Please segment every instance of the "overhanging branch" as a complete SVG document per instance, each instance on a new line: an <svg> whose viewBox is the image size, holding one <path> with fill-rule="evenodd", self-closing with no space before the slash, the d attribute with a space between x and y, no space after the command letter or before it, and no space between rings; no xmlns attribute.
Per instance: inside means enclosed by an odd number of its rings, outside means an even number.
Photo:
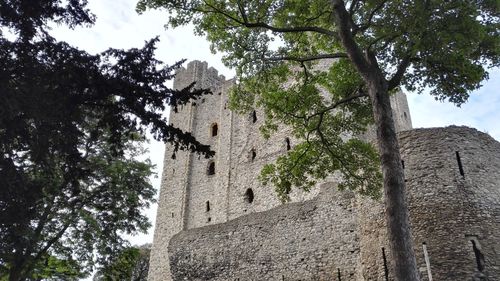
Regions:
<svg viewBox="0 0 500 281"><path fill-rule="evenodd" d="M410 64L411 62L411 56L406 56L401 62L398 67L396 72L393 76L388 82L388 90L391 90L399 86L406 70Z"/></svg>
<svg viewBox="0 0 500 281"><path fill-rule="evenodd" d="M311 26L279 27L270 25L264 22L256 21L258 22L250 22L243 6L238 2L238 11L241 16L241 19L231 15L228 13L204 1L204 4L213 9L213 11L203 10L196 10L199 12L203 12L207 13L212 12L218 13L235 22L239 24L248 28L262 28L278 33L290 33L297 32L295 33L308 32L314 32L337 38L337 34L333 31L325 28L315 26Z"/></svg>
<svg viewBox="0 0 500 281"><path fill-rule="evenodd" d="M348 57L346 53L333 53L331 54L321 54L309 56L301 57L289 56L273 57L267 58L264 60L273 61L291 61L302 62L300 63L306 62L323 59L347 58Z"/></svg>

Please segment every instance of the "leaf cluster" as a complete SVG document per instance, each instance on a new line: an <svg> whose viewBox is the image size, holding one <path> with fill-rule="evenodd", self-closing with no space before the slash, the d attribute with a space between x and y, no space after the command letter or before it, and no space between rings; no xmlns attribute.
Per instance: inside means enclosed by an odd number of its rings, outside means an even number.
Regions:
<svg viewBox="0 0 500 281"><path fill-rule="evenodd" d="M119 252L105 265L101 266L93 278L94 281L108 281L121 280L146 281L149 267L150 245L144 245L139 247L129 247L125 248Z"/></svg>
<svg viewBox="0 0 500 281"><path fill-rule="evenodd" d="M306 62L315 62L330 58L353 59L347 55L351 50L347 50L339 35L341 28L348 30L361 56L375 57L377 66L384 74L391 90L403 85L413 91L429 87L438 100L448 100L459 105L466 101L470 92L480 86L480 82L488 77L486 69L500 65L500 17L498 0L452 1L437 0L427 1L401 0L394 1L380 0L362 0L339 1L314 0L306 1L290 0L236 1L208 0L179 1L175 0L140 0L137 7L140 12L148 8L162 8L169 12L168 24L173 27L193 23L196 33L206 35L213 50L223 53L226 65L237 68L238 77L252 76L279 62L291 62L297 65ZM336 20L337 10L346 11L341 21Z"/></svg>
<svg viewBox="0 0 500 281"><path fill-rule="evenodd" d="M291 70L285 64L270 70L261 77L245 80L240 84L231 97L232 104L242 104L239 93L248 93L244 96L254 96L255 104L263 108L265 115L265 122L261 129L264 137L268 137L283 124L292 130L293 135L300 143L294 146L292 150L277 159L276 163L266 165L261 172L260 178L264 184L273 183L281 200L287 200L292 185L308 191L319 180L336 173L341 177L340 189L347 188L375 198L380 197L381 177L378 154L371 144L356 138L364 133L369 125L373 123L370 105L363 89L360 77L348 62L342 61L329 66L328 72L321 71L309 72ZM291 77L295 77L299 81L292 81ZM292 71L298 71L299 73L289 73Z"/></svg>

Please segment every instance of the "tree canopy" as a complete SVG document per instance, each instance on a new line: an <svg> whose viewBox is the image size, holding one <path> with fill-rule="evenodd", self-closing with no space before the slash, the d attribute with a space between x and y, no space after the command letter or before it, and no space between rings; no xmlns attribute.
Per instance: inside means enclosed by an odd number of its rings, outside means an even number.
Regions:
<svg viewBox="0 0 500 281"><path fill-rule="evenodd" d="M365 187L362 192L376 196L380 195L374 185L381 177L370 167L377 160L367 146L340 138L344 135L359 134L372 120L366 85L367 65L361 72L354 60L363 60L365 56L373 57L373 61L387 82L387 90L396 91L402 86L411 90L431 89L431 94L440 100L448 100L459 105L466 101L470 92L480 87L480 82L488 77L487 68L499 65L498 1L345 1L272 1L192 1L140 0L137 7L141 11L150 8L165 8L169 13L168 25L174 27L193 22L197 34L206 35L214 51L223 52L225 64L236 69L240 84L233 97L233 108L247 110L253 106L263 106L268 118L264 130L267 134L277 127L275 121L291 125L299 138L309 140L278 161L281 165L269 165L263 173L264 180L274 182L283 197L289 183L307 189L313 183L307 175L322 179L325 171L341 170L348 180L341 187ZM356 46L357 57L353 57L342 39L341 28L349 32ZM319 169L309 168L311 163L316 163ZM322 157L330 157L328 168L326 163ZM334 158L331 152L332 147L336 148ZM342 63L332 64L333 59Z"/></svg>
<svg viewBox="0 0 500 281"><path fill-rule="evenodd" d="M150 244L137 247L129 247L125 248L112 258L112 261L100 268L93 278L94 281L104 281L108 280L112 281L117 280L143 281L147 280L149 265L150 250L151 246Z"/></svg>
<svg viewBox="0 0 500 281"><path fill-rule="evenodd" d="M471 91L480 87L480 82L488 77L487 67L499 66L500 60L500 18L498 0L455 1L433 0L420 1L408 0L389 1L385 0L313 0L307 1L291 0L235 1L211 0L139 0L138 11L150 8L162 8L168 12L168 25L174 27L192 23L197 34L204 35L212 44L212 49L223 53L226 65L236 68L239 84L234 94L235 103L239 109L262 105L266 115L265 135L272 132L280 122L288 123L303 142L272 165L266 166L262 175L264 180L274 183L281 195L294 185L308 189L312 183L311 178L322 178L334 171L340 171L345 180L340 186L355 188L362 192L376 196L379 179L383 178L387 223L397 280L418 280L409 227L405 195L405 184L389 96L403 86L411 90L431 89L431 94L439 100L447 100L459 105L467 100ZM377 132L377 149L380 156L381 173L371 165L377 160L376 153L367 143L357 138L371 120Z"/></svg>
<svg viewBox="0 0 500 281"><path fill-rule="evenodd" d="M170 125L161 113L168 106L181 106L210 91L195 88L194 83L184 89L174 90L167 87L164 83L174 77L174 71L182 62L167 66L154 58L156 38L146 42L144 47L127 50L110 49L97 55L91 55L64 42L59 42L50 36L47 25L52 22L74 26L92 24L95 18L86 7L87 0L62 1L52 0L35 1L17 0L0 3L0 257L0 274L14 280L49 278L71 279L81 277L90 271L95 262L105 262L107 256L119 250L124 243L121 234L148 230L150 224L141 211L153 202L155 192L148 179L153 167L149 161L140 161L135 157L143 154L144 133L149 130L156 139L172 143L176 149L185 149L208 156L214 155L209 147L196 141L193 136Z"/></svg>

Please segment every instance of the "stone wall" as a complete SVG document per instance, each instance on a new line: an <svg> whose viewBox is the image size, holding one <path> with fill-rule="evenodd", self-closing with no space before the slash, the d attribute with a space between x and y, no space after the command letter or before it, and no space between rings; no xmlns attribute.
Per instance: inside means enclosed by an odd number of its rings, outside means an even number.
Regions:
<svg viewBox="0 0 500 281"><path fill-rule="evenodd" d="M204 194L199 194L198 190L193 191L200 196L194 198L191 190L197 186L193 184L193 174L200 173L201 168L206 169L206 160L198 160L198 156L184 151L179 151L174 154L172 146L166 145L165 152L161 188L159 196L159 205L157 213L153 245L151 253L149 272L149 280L171 280L168 262L167 245L172 236L190 225L196 225L193 221L197 219L206 221L208 218L200 218L193 216L191 209L200 208L199 200L204 200ZM197 81L196 87L207 87L211 86L216 95L208 96L194 103L181 107L177 113L171 112L169 119L170 123L187 132L191 132L201 141L213 145L212 149L218 150L218 146L209 135L210 125L214 118L207 120L201 119L197 116L205 114L201 105L208 101L211 107L219 109L223 101L222 95L218 95L220 89L224 89L227 83L224 76L219 76L216 70L208 67L207 63L195 61L189 63L187 67L178 70L174 84L174 89L181 89L191 84L193 81ZM218 213L218 221L225 221L225 215ZM215 110L211 117L223 112Z"/></svg>
<svg viewBox="0 0 500 281"><path fill-rule="evenodd" d="M292 147L296 142L285 127L267 140L261 136L258 129L263 121L263 114L258 110L245 115L237 115L227 108L228 92L234 81L227 80L204 62L194 61L178 72L173 86L179 89L197 80L197 87L210 87L215 95L206 96L170 115L170 122L182 129L191 132L200 141L211 145L217 155L211 160L185 152L176 152L174 158L171 146L166 147L155 233L150 266L150 280L171 280L167 249L171 237L180 231L223 223L242 217L239 222L253 219L248 215L273 209L270 214L286 209L278 200L272 187L262 187L257 178L263 165L273 161L287 150L287 137ZM466 228L459 230L461 245L457 250L461 260L475 259L472 243L485 257L484 263L498 264L498 246L489 240L498 238L495 230L490 233L484 229L497 229L498 183L498 153L484 135L471 129L453 129L415 130L402 133L401 142L409 193L410 209L412 213L419 264L423 274L427 272L422 247L425 241L432 273L442 277L441 268L451 266L436 251L451 249L453 245L440 242L452 228L456 230L461 221L466 221L468 226L474 225L467 234ZM356 280L385 280L386 271L391 275L391 263L384 263L382 251L389 258L383 203L356 196L356 218L333 220L336 227L341 228L353 224L357 224L358 250L356 263ZM397 131L411 130L411 120L406 99L402 92L391 97ZM293 202L321 202L314 198L319 192L320 188L314 188L309 194L295 189L290 194ZM456 150L461 157L463 174L457 178ZM460 274L469 273L475 269L460 265ZM436 228L439 238L428 239L426 234L433 233ZM374 131L370 130L364 137L374 140ZM214 165L214 174L210 175L208 170L212 161ZM475 275L490 274L487 270L477 271ZM217 135L213 134L213 125L217 125ZM288 234L294 234L295 229L290 227ZM277 271L276 276L285 275L283 271ZM338 258L334 252L330 258ZM326 221L316 220L320 225Z"/></svg>
<svg viewBox="0 0 500 281"><path fill-rule="evenodd" d="M407 182L410 217L418 262L422 272L426 271L423 249L424 242L427 249L430 265L431 273L435 280L481 280L472 278L485 277L489 280L498 280L500 271L500 144L488 135L471 128L454 126L445 128L419 129L400 133L400 143L402 155L405 165L405 174ZM424 277L428 278L425 272Z"/></svg>
<svg viewBox="0 0 500 281"><path fill-rule="evenodd" d="M174 236L169 245L170 262L174 280L338 280L339 271L342 280L391 280L393 275L382 203L345 192L337 192L333 184L324 184L318 196L312 200L282 205L267 211L242 216L225 223L184 231ZM500 264L500 174L500 144L487 135L466 127L449 127L447 128L419 129L400 133L401 150L405 166L410 214L418 266L423 280L429 280L429 270L434 280L498 280ZM460 166L457 156L457 150L460 157Z"/></svg>
<svg viewBox="0 0 500 281"><path fill-rule="evenodd" d="M226 223L202 227L182 232L174 236L169 245L170 261L174 280L243 280L337 280L339 273L343 281L357 279L357 265L359 261L359 240L357 228L357 216L354 209L355 197L351 192L338 192L333 184L325 184L321 193L317 198L309 201L281 205L268 211L242 216Z"/></svg>

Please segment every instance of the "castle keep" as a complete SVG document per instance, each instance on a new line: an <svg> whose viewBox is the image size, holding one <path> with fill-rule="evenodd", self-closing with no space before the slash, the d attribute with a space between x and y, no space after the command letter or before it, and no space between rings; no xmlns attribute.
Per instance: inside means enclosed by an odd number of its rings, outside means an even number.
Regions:
<svg viewBox="0 0 500 281"><path fill-rule="evenodd" d="M170 115L170 122L181 129L192 133L200 142L211 145L216 154L212 159L199 159L197 155L186 152L178 152L174 155L171 147L166 147L154 241L150 261L149 280L388 280L392 280L392 271L382 203L345 191L337 191L333 176L307 194L295 189L290 193L291 203L283 204L278 200L272 187L261 186L257 178L263 165L272 161L292 147L295 141L285 127L266 141L260 134L259 129L263 117L258 111L245 115L238 115L227 109L228 89L234 84L204 62L194 61L177 73L174 88L183 88L195 80L198 87L211 88L215 94L203 98ZM407 184L410 216L418 264L423 280L500 280L500 148L500 144L487 135L471 128L457 127L422 129L412 129L406 97L402 93L392 97L393 113L399 133L401 151Z"/></svg>

